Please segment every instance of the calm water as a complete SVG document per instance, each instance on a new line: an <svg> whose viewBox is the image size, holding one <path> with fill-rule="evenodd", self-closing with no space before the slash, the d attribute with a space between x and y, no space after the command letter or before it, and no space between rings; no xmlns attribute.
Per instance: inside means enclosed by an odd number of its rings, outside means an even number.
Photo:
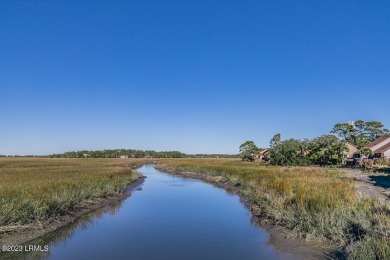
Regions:
<svg viewBox="0 0 390 260"><path fill-rule="evenodd" d="M147 165L138 170L147 177L140 191L133 191L132 195L123 201L86 215L65 227L27 244L49 245L49 252L23 255L28 258L65 259L143 259L149 260L158 259L258 259L295 258L291 254L277 252L269 242L269 234L252 223L250 213L242 204L237 196L230 194L224 190L200 181L173 176L157 171L153 166ZM21 254L8 256L22 258Z"/></svg>

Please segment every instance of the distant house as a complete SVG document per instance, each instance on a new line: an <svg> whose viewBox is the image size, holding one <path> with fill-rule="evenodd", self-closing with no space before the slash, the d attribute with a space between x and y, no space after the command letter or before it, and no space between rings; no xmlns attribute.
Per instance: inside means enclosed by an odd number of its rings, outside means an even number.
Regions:
<svg viewBox="0 0 390 260"><path fill-rule="evenodd" d="M129 157L126 155L121 155L120 158L123 159L127 159Z"/></svg>
<svg viewBox="0 0 390 260"><path fill-rule="evenodd" d="M373 153L373 155L369 156L369 159L372 159L385 157L390 158L390 136L385 136L375 140L369 144L364 147L365 148L369 148ZM361 158L364 156L362 155L361 155L360 151L356 151L354 155L354 158Z"/></svg>
<svg viewBox="0 0 390 260"><path fill-rule="evenodd" d="M255 157L255 160L258 161L262 162L267 161L269 161L270 157L269 150L268 148L262 148L262 150L261 148Z"/></svg>
<svg viewBox="0 0 390 260"><path fill-rule="evenodd" d="M355 155L358 152L358 148L354 145L348 142L345 142L346 145L348 149L348 151L344 151L343 153L344 157L343 159L343 163L349 165L354 165L356 164Z"/></svg>
<svg viewBox="0 0 390 260"><path fill-rule="evenodd" d="M346 145L348 149L348 151L344 151L344 154L347 159L353 158L353 156L357 151L358 153L358 148L354 145L348 142L345 142Z"/></svg>

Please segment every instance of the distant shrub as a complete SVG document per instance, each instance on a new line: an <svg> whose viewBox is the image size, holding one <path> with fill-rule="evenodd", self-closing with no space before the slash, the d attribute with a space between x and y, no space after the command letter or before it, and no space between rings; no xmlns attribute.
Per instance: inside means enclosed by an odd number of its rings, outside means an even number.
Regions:
<svg viewBox="0 0 390 260"><path fill-rule="evenodd" d="M323 135L323 136L309 140L302 141L297 139L291 139L277 143L270 149L270 163L276 165L298 165L296 166L313 164L320 165L335 165L339 164L343 161L344 153L347 149L345 143L338 140L338 138L332 135Z"/></svg>
<svg viewBox="0 0 390 260"><path fill-rule="evenodd" d="M376 158L375 163L376 165L385 166L386 166L390 165L390 160L386 157L382 157L377 159Z"/></svg>
<svg viewBox="0 0 390 260"><path fill-rule="evenodd" d="M291 139L284 141L277 144L270 150L270 163L274 165L310 165L310 160L305 154L306 149L306 145L303 141L295 139Z"/></svg>

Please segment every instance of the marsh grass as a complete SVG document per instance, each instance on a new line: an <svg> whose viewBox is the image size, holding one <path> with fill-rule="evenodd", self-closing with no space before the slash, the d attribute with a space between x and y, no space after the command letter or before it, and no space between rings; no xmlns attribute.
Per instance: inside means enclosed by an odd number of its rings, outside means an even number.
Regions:
<svg viewBox="0 0 390 260"><path fill-rule="evenodd" d="M361 197L357 194L354 181L348 179L340 178L341 173L334 169L327 169L315 167L275 167L243 162L232 159L179 159L171 160L160 160L160 164L173 168L216 176L223 176L239 187L242 192L254 202L258 208L256 214L275 223L279 224L293 231L296 235L306 239L319 238L326 242L332 243L340 246L350 259L390 259L390 221L389 210L385 204L377 199Z"/></svg>
<svg viewBox="0 0 390 260"><path fill-rule="evenodd" d="M112 159L59 159L25 158L20 159L14 158L2 158L0 161L0 234L3 232L13 231L55 218L106 196L122 192L127 185L136 179L137 175L134 171L128 169L123 161Z"/></svg>

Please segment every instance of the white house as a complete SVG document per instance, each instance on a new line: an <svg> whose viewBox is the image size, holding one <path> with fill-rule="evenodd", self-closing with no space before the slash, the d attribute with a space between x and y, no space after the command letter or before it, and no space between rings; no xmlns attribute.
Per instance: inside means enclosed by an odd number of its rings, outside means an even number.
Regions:
<svg viewBox="0 0 390 260"><path fill-rule="evenodd" d="M385 136L375 140L369 144L364 147L365 148L369 148L373 153L373 158L379 158L386 157L390 159L390 136ZM354 157L360 158L360 151L357 151Z"/></svg>

